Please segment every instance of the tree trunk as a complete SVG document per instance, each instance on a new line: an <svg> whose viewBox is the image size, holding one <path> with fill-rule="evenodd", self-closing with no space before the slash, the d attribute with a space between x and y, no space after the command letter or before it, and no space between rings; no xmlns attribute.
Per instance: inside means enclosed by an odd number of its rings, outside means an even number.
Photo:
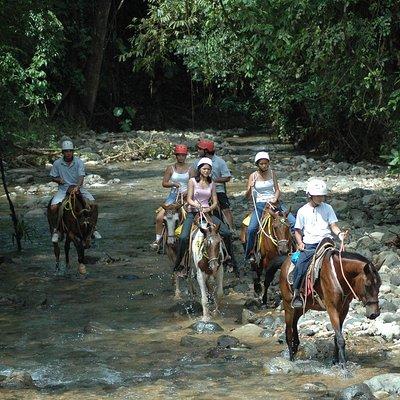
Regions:
<svg viewBox="0 0 400 400"><path fill-rule="evenodd" d="M112 0L98 0L95 1L93 34L90 52L85 69L85 78L84 99L83 97L84 106L90 119L92 117L97 95L100 78L101 69L104 51L105 49L105 41L108 25L108 19Z"/></svg>
<svg viewBox="0 0 400 400"><path fill-rule="evenodd" d="M9 205L10 210L11 212L11 216L14 227L14 231L15 231L14 235L16 239L18 251L21 251L22 247L21 244L21 240L22 236L21 231L18 226L18 220L17 215L16 215L14 206L10 197L6 182L6 180L2 156L0 154L0 168L2 181L4 189Z"/></svg>

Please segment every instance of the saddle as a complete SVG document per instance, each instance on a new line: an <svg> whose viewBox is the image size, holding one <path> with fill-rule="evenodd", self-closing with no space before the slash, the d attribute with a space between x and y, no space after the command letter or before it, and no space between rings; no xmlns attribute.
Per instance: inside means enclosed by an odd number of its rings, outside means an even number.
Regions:
<svg viewBox="0 0 400 400"><path fill-rule="evenodd" d="M335 244L333 240L329 238L324 238L319 244L312 259L302 283L301 287L301 291L305 297L311 296L317 301L324 310L325 306L322 300L314 289L314 286L317 281L318 280L323 261L326 256L330 257L332 253L335 249ZM292 289L295 264L291 261L288 272L287 277L287 281Z"/></svg>

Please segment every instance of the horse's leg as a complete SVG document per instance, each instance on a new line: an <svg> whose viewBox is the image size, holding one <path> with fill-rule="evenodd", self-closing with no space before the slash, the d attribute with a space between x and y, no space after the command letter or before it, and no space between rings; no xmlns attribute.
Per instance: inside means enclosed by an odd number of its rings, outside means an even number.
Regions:
<svg viewBox="0 0 400 400"><path fill-rule="evenodd" d="M257 296L260 296L262 293L262 287L260 282L261 278L262 270L262 266L258 265L260 264L256 262L254 262L251 264L251 268L253 276L254 291Z"/></svg>
<svg viewBox="0 0 400 400"><path fill-rule="evenodd" d="M224 267L220 266L217 272L216 279L216 302L215 300L216 306L215 311L218 312L221 305L222 300L223 296L223 268Z"/></svg>
<svg viewBox="0 0 400 400"><path fill-rule="evenodd" d="M58 241L57 243L53 243L53 248L56 261L55 272L57 273L59 272L60 264L60 249Z"/></svg>
<svg viewBox="0 0 400 400"><path fill-rule="evenodd" d="M206 282L206 274L204 273L198 268L197 273L197 278L201 293L201 300L203 311L203 316L202 320L205 321L209 321L210 317L208 305L208 300Z"/></svg>
<svg viewBox="0 0 400 400"><path fill-rule="evenodd" d="M86 275L86 268L84 264L84 249L82 244L78 239L74 238L74 245L75 245L78 256L78 273L83 276Z"/></svg>
<svg viewBox="0 0 400 400"><path fill-rule="evenodd" d="M302 310L294 310L294 313L292 325L292 329L293 335L292 342L293 356L297 353L300 342L299 340L298 329L297 325L298 321L302 314Z"/></svg>
<svg viewBox="0 0 400 400"><path fill-rule="evenodd" d="M342 333L342 323L341 318L337 309L333 304L326 304L328 315L329 313L330 320L335 333L334 341L335 345L335 349L334 360L338 360L339 363L342 368L346 368L345 345L345 341L344 337Z"/></svg>
<svg viewBox="0 0 400 400"><path fill-rule="evenodd" d="M65 256L66 268L69 269L70 267L70 260L69 256L70 244L71 240L68 234L67 233L64 246Z"/></svg>
<svg viewBox="0 0 400 400"><path fill-rule="evenodd" d="M342 362L340 356L340 346L335 331L334 341L335 345L333 363L335 364L339 363L342 364ZM349 303L344 305L339 314L339 328L342 336L343 336L342 332L343 324L348 312L349 307ZM344 338L343 341L343 352L344 362L346 362L345 357L345 347Z"/></svg>
<svg viewBox="0 0 400 400"><path fill-rule="evenodd" d="M262 303L267 306L268 294L268 289L270 285L274 278L276 271L276 267L275 270L271 264L270 259L270 258L265 257L265 259L261 261L262 267L265 271L264 286L264 293L262 297Z"/></svg>
<svg viewBox="0 0 400 400"><path fill-rule="evenodd" d="M285 330L286 342L288 347L290 360L292 361L294 360L294 356L295 354L293 350L293 323L294 311L291 307L290 304L285 304Z"/></svg>

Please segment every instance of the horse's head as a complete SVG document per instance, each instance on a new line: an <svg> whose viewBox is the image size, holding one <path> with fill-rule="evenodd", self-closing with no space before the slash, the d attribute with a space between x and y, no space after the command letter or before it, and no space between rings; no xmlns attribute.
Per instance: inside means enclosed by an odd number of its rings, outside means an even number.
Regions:
<svg viewBox="0 0 400 400"><path fill-rule="evenodd" d="M200 229L204 236L203 247L203 255L207 258L209 267L214 275L217 271L220 264L220 255L222 239L219 233L220 224L208 224L206 228L199 225L199 229Z"/></svg>
<svg viewBox="0 0 400 400"><path fill-rule="evenodd" d="M172 204L166 205L162 205L162 207L165 211L164 218L165 223L167 232L167 243L170 244L174 244L176 239L175 234L176 225L177 225L180 219L179 212L179 211L182 206L183 205L178 203L174 203Z"/></svg>
<svg viewBox="0 0 400 400"><path fill-rule="evenodd" d="M366 309L366 317L370 319L376 319L380 314L379 301L378 297L379 293L379 289L381 285L381 279L377 270L379 267L376 268L372 263L368 263L364 265L363 271L360 275L362 280L363 286L359 292L360 299L365 307Z"/></svg>
<svg viewBox="0 0 400 400"><path fill-rule="evenodd" d="M283 213L279 212L273 213L275 212L270 212L272 218L272 231L273 235L277 242L277 249L279 255L287 255L290 249L290 225L288 221L287 217L290 211Z"/></svg>
<svg viewBox="0 0 400 400"><path fill-rule="evenodd" d="M95 229L95 222L93 221L92 212L89 208L82 208L77 214L79 237L85 249L90 248L92 235Z"/></svg>

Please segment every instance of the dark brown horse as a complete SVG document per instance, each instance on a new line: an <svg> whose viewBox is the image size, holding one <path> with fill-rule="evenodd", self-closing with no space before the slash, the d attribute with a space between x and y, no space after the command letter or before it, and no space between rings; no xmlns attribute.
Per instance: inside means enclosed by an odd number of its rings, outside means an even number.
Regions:
<svg viewBox="0 0 400 400"><path fill-rule="evenodd" d="M68 270L70 266L69 252L71 240L73 242L77 252L78 258L78 272L81 276L86 274L86 269L84 263L84 250L90 247L91 243L91 238L96 226L98 215L98 209L96 204L87 205L81 194L79 192L75 194L69 189L66 197L59 207L63 209L59 211L59 220L58 229L61 234L65 236L65 245L64 245L66 264ZM56 259L56 272L60 272L60 267L59 263L60 257L60 250L59 243L53 243L55 257ZM47 216L51 231L54 226L50 212L50 203L47 209Z"/></svg>
<svg viewBox="0 0 400 400"><path fill-rule="evenodd" d="M334 340L335 344L334 363L339 362L341 366L345 367L346 360L345 353L345 342L342 332L343 323L347 315L350 303L355 296L361 301L366 308L366 318L373 319L379 316L380 312L378 300L379 288L381 284L381 280L377 271L380 267L376 267L367 259L359 254L346 252L340 253L336 249L325 255L318 278L314 285L314 289L322 301L321 305L309 295L306 300L305 309L323 310L323 303L328 314L335 333ZM302 309L293 309L291 305L292 297L292 290L287 278L291 260L288 256L281 268L280 285L285 312L286 334L286 339L289 350L290 359L293 360L299 345L297 323L303 311Z"/></svg>
<svg viewBox="0 0 400 400"><path fill-rule="evenodd" d="M289 212L274 212L267 208L261 221L262 227L258 237L260 258L258 262L254 262L251 266L253 273L254 290L257 295L262 295L262 300L263 304L267 304L267 293L270 285L274 278L276 272L282 263L281 256L286 256L291 249L291 240L290 225L287 218ZM262 273L265 269L264 292L260 282Z"/></svg>

